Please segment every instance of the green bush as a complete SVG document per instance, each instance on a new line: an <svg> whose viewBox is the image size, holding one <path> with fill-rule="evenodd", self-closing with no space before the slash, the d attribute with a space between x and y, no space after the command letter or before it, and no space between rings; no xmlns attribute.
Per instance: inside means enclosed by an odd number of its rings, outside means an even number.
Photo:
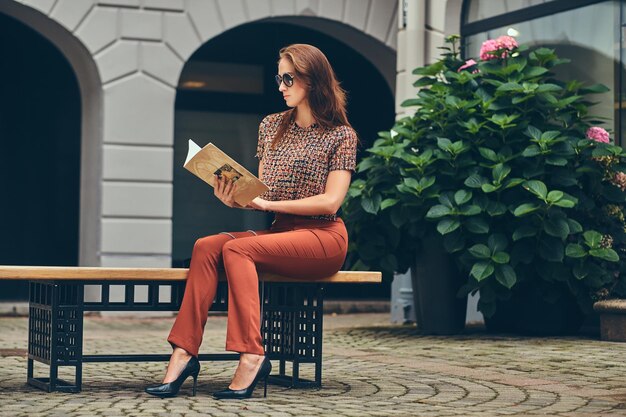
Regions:
<svg viewBox="0 0 626 417"><path fill-rule="evenodd" d="M403 106L416 108L414 116L399 119L390 131L382 132L361 162L344 206L344 215L352 241L351 256L358 258L353 267L382 270L387 280L394 271L403 272L410 266L421 246L430 244L424 237L435 231L442 235L446 252L451 253L467 280L458 293L463 295L480 290L479 310L488 317L494 314L498 300L505 300L523 283L538 287L547 300L553 300L565 293L572 293L587 312L596 296L626 296L625 271L621 260L625 255L624 204L626 200L625 152L609 142L607 131L593 126L602 122L589 116L590 94L609 91L602 85L584 86L578 81L563 82L556 79L552 69L569 61L558 58L553 49L511 46L511 37L507 46L483 52L479 62L460 60L456 47L457 37L450 37L440 61L412 71L421 77L413 84L420 90L416 97L403 102Z"/></svg>

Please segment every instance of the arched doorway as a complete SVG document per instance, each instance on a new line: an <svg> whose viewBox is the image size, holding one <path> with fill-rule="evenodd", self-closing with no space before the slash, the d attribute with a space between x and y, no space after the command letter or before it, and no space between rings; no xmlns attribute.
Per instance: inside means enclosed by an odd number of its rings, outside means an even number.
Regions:
<svg viewBox="0 0 626 417"><path fill-rule="evenodd" d="M191 56L181 74L176 100L174 155L173 237L172 256L174 266L182 265L190 255L195 239L204 235L230 230L262 228L268 225L268 217L259 213L229 210L217 201L208 187L185 171L181 166L186 156L188 138L195 138L201 146L212 140L253 172L257 171L257 162L253 157L256 149L258 124L264 115L286 110L273 78L276 71L277 54L280 48L291 43L308 43L316 45L327 55L344 87L349 93L349 116L362 141L361 152L377 137L376 132L387 129L393 124L395 113L393 94L388 81L375 65L348 45L336 38L307 27L269 20L242 25L221 34L206 43ZM372 289L377 296L384 297L386 290ZM387 63L394 72L396 63L394 59Z"/></svg>
<svg viewBox="0 0 626 417"><path fill-rule="evenodd" d="M3 56L0 62L0 179L0 191L3 203L0 207L0 264L29 265L79 265L79 216L81 137L81 101L78 83L72 68L61 52L41 35L19 21L0 13L0 48ZM1 283L0 288L0 299L7 300L25 299L27 295L27 284Z"/></svg>

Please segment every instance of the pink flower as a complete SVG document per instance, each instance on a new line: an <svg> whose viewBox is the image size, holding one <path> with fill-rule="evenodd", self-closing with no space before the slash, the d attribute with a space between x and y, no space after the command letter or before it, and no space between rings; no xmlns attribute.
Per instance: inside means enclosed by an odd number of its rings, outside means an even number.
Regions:
<svg viewBox="0 0 626 417"><path fill-rule="evenodd" d="M623 191L625 191L626 189L626 173L622 172L616 172L611 182L618 187Z"/></svg>
<svg viewBox="0 0 626 417"><path fill-rule="evenodd" d="M481 46L479 55L481 60L487 60L496 59L498 55L492 54L500 49L497 40L488 39Z"/></svg>
<svg viewBox="0 0 626 417"><path fill-rule="evenodd" d="M486 41L481 45L480 54L480 60L489 60L497 58L505 58L508 56L508 52L518 47L518 44L514 37L503 35L494 40L490 39Z"/></svg>
<svg viewBox="0 0 626 417"><path fill-rule="evenodd" d="M471 67L477 64L477 63L475 60L471 59L469 59L456 71L459 72L463 70ZM475 70L471 72L473 73L477 73L478 71L479 70Z"/></svg>
<svg viewBox="0 0 626 417"><path fill-rule="evenodd" d="M592 127L587 130L586 135L588 139L593 140L597 142L608 143L610 142L608 132L604 129L600 127Z"/></svg>
<svg viewBox="0 0 626 417"><path fill-rule="evenodd" d="M499 45L501 49L505 49L510 51L518 47L518 44L514 37L504 35L496 39L496 41Z"/></svg>

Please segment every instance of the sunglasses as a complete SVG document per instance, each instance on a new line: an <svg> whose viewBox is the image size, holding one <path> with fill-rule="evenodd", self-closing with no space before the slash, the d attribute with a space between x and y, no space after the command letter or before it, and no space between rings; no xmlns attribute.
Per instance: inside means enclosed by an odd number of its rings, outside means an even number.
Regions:
<svg viewBox="0 0 626 417"><path fill-rule="evenodd" d="M294 76L288 73L284 73L281 77L279 74L275 75L275 80L278 86L280 87L281 83L284 83L286 87L291 87L293 84L294 80Z"/></svg>

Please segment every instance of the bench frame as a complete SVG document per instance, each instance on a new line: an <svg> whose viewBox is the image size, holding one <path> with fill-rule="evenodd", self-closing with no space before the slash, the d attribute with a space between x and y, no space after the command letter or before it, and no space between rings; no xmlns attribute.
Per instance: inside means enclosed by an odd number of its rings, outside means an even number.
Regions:
<svg viewBox="0 0 626 417"><path fill-rule="evenodd" d="M29 280L29 326L27 380L28 384L47 391L80 392L82 388L82 364L92 362L136 362L167 361L171 355L128 354L124 355L83 355L83 315L89 311L178 311L182 301L185 282L179 279L154 281L144 280L111 281L107 279L71 280ZM260 287L262 303L262 332L266 354L272 360L280 360L278 374L269 377L271 383L292 387L320 387L322 374L323 284L303 282L264 282ZM226 283L221 281L211 311L226 311L228 295ZM84 300L85 285L101 285L101 299L96 302ZM239 353L199 354L199 360L239 360ZM113 302L110 298L110 285L125 285L125 301ZM300 378L300 364L314 363L315 371L314 381ZM60 379L58 375L59 367L75 367L75 379L73 383ZM134 294L135 285L148 286L148 296L146 302L136 302ZM47 377L34 377L34 361L48 365ZM168 301L162 303L159 288L163 286L171 286L171 295ZM287 362L291 362L291 375L287 374Z"/></svg>

